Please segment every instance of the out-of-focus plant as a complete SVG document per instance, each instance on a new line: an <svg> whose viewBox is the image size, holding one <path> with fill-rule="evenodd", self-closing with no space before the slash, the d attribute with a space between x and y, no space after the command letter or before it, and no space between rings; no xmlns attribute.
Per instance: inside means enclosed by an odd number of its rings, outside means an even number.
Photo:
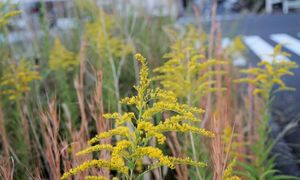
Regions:
<svg viewBox="0 0 300 180"><path fill-rule="evenodd" d="M240 180L240 177L234 175L234 168L236 165L236 159L241 156L243 156L243 155L238 153L238 148L244 145L237 142L236 139L239 135L236 133L235 133L233 128L229 125L227 125L224 130L223 133L222 139L222 143L224 147L225 158L225 162L227 165L227 166L225 170L223 171L222 180ZM229 163L227 164L227 162L231 162Z"/></svg>
<svg viewBox="0 0 300 180"><path fill-rule="evenodd" d="M241 69L241 73L247 74L254 77L255 78L245 78L237 80L237 82L245 82L253 84L255 88L252 94L261 96L266 103L271 101L271 96L275 93L279 91L290 90L295 90L294 88L286 86L282 79L283 76L288 75L294 75L294 73L290 71L290 70L298 67L297 63L292 61L286 61L275 59L279 55L283 55L288 56L288 54L284 52L281 51L281 45L277 45L274 50L272 62L262 61L258 63L258 67L242 70Z"/></svg>
<svg viewBox="0 0 300 180"><path fill-rule="evenodd" d="M1 10L0 17L0 29L7 24L9 19L20 14L21 12L22 11L15 10L13 11L8 12L2 11ZM0 9L6 8L5 7L5 3L1 2L0 5ZM5 13L2 13L3 12Z"/></svg>
<svg viewBox="0 0 300 180"><path fill-rule="evenodd" d="M39 73L35 70L35 66L25 60L20 60L19 62L15 63L11 63L9 67L5 70L1 79L0 86L1 89L3 94L8 95L9 99L14 100L22 97L25 93L30 91L30 84L32 81L41 79Z"/></svg>
<svg viewBox="0 0 300 180"><path fill-rule="evenodd" d="M231 60L233 64L237 63L239 63L235 65L239 65L243 66L246 65L246 61L243 57L243 55L245 51L246 48L243 42L242 41L241 37L235 37L229 44L225 44L223 48L224 48L224 53L225 57L226 57Z"/></svg>
<svg viewBox="0 0 300 180"><path fill-rule="evenodd" d="M226 52L229 56L231 54L232 56L232 54L244 52L246 48L243 42L242 41L241 37L238 37L234 38L232 42L228 45L230 46L225 47Z"/></svg>
<svg viewBox="0 0 300 180"><path fill-rule="evenodd" d="M148 77L148 69L145 58L139 54L136 54L136 58L142 65L140 73L140 84L135 87L138 95L124 98L121 102L128 105L132 105L136 108L137 112L127 112L123 114L115 113L105 115L106 119L115 119L115 128L107 132L100 133L89 141L90 147L76 154L81 155L104 150L111 151L112 156L110 160L98 159L86 162L70 170L63 175L62 179L65 179L80 172L92 167L105 168L118 171L127 179L142 179L145 173L162 166L166 166L173 169L176 164L185 164L203 167L207 165L205 163L194 161L189 158L179 158L165 155L161 148L149 145L151 139L155 138L159 144L164 144L166 139L165 133L172 131L185 133L190 132L210 137L215 136L212 132L189 125L187 121L200 121L194 114L202 113L203 110L178 103L176 97L173 92L150 88L150 80ZM140 174L135 174L135 170L138 162L146 156L155 160ZM167 111L172 112L172 116L167 119L156 124L153 123L153 117L158 114L162 113ZM120 136L115 145L107 144L100 144L94 145L101 140L113 136ZM125 126L126 122L130 124L132 129Z"/></svg>
<svg viewBox="0 0 300 180"><path fill-rule="evenodd" d="M74 69L74 68L80 64L79 60L76 54L67 50L62 44L60 40L57 37L54 42L54 44L50 54L49 61L49 66L51 70L61 70L70 71Z"/></svg>
<svg viewBox="0 0 300 180"><path fill-rule="evenodd" d="M98 56L100 60L95 64L109 64L111 70L110 72L113 79L113 85L116 101L119 102L120 100L120 78L122 69L127 59L127 55L132 52L132 48L131 44L127 43L125 38L122 34L116 23L117 23L116 17L111 14L109 14L100 9L92 11L97 18L94 20L87 22L85 26L86 26L85 38L86 38L89 45L94 51ZM117 102L117 109L120 114L122 111L121 105Z"/></svg>
<svg viewBox="0 0 300 180"><path fill-rule="evenodd" d="M198 105L201 100L201 98L210 93L224 90L224 88L214 87L216 84L215 76L224 74L224 71L215 69L216 66L221 66L227 63L212 59L206 60L204 55L202 54L205 49L205 43L203 35L197 31L196 27L189 26L185 34L181 37L176 31L170 31L170 33L175 40L171 47L171 51L163 56L169 60L161 66L155 69L154 72L158 73L159 75L155 77L165 89L174 92L176 96L183 102L184 102L190 106L197 104ZM196 149L195 140L192 133L189 134L192 152L194 160L198 159L200 153ZM201 179L201 175L197 167L197 176Z"/></svg>
<svg viewBox="0 0 300 180"><path fill-rule="evenodd" d="M236 164L236 160L234 159L227 167L224 172L223 177L222 175L222 180L241 180L241 178L232 174L234 173L233 170L233 169Z"/></svg>
<svg viewBox="0 0 300 180"><path fill-rule="evenodd" d="M101 59L109 59L107 58L119 59L123 56L129 54L132 50L131 46L127 44L126 43L125 39L120 36L118 36L114 35L115 26L113 23L113 19L111 18L109 19L106 14L103 13L103 18L105 22L105 24L104 25L101 21L87 24L86 28L87 32L86 32L88 40L90 43L94 44L97 49L96 50L99 55Z"/></svg>
<svg viewBox="0 0 300 180"><path fill-rule="evenodd" d="M165 89L172 91L180 98L187 98L188 102L192 103L191 99L197 100L205 95L210 92L218 91L223 89L214 88L216 81L210 78L211 77L216 75L220 75L224 74L224 71L216 71L213 67L220 65L225 64L225 62L219 61L213 59L205 60L204 54L201 54L201 48L203 51L203 43L201 46L201 36L199 32L197 32L196 28L192 26L189 26L186 33L181 39L179 35L175 34L176 38L175 42L171 47L171 51L163 56L169 60L161 67L155 69L154 72L161 74L156 77Z"/></svg>
<svg viewBox="0 0 300 180"><path fill-rule="evenodd" d="M229 160L230 159L235 159L235 158L244 156L243 154L239 154L238 152L238 148L243 146L246 144L242 144L236 141L236 140L240 135L233 131L235 130L229 125L226 125L225 129L223 131L222 141L225 148L224 147L225 152L223 153L227 154Z"/></svg>
<svg viewBox="0 0 300 180"><path fill-rule="evenodd" d="M253 158L250 163L241 163L245 170L245 172L237 172L241 175L250 179L263 179L267 180L272 179L293 179L293 177L286 176L277 174L278 170L274 168L275 164L274 163L276 156L270 157L270 153L274 145L274 141L269 137L270 128L269 124L271 116L270 113L270 105L272 101L272 97L275 93L279 91L294 90L294 88L289 87L283 82L282 77L288 75L293 75L292 69L298 67L297 63L292 61L283 61L277 59L278 55L289 55L286 53L281 51L281 45L277 45L274 50L272 62L263 61L259 62L257 67L244 70L240 71L251 76L237 80L240 83L244 82L249 83L254 85L255 87L253 94L263 99L264 104L264 108L260 111L262 119L258 121L258 126L256 130L257 137L251 145L251 149L253 154Z"/></svg>

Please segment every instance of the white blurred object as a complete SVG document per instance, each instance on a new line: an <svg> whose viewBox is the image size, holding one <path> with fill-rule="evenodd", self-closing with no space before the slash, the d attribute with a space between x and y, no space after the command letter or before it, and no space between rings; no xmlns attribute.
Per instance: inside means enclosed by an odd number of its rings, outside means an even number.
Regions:
<svg viewBox="0 0 300 180"><path fill-rule="evenodd" d="M238 2L238 0L227 0L223 3L225 4L223 5L226 10L231 10L234 4Z"/></svg>
<svg viewBox="0 0 300 180"><path fill-rule="evenodd" d="M271 13L273 10L273 5L278 3L282 3L283 13L287 14L288 13L290 8L300 8L300 0L266 0L265 6L266 10L267 13Z"/></svg>
<svg viewBox="0 0 300 180"><path fill-rule="evenodd" d="M282 3L282 0L266 0L265 3L265 8L267 13L271 13L273 10L273 5L278 3Z"/></svg>
<svg viewBox="0 0 300 180"><path fill-rule="evenodd" d="M131 15L134 14L142 15L146 13L151 15L154 16L169 16L176 17L178 14L180 6L179 7L180 1L181 0L95 0L101 5L108 5L113 4L115 9L119 11L123 14Z"/></svg>
<svg viewBox="0 0 300 180"><path fill-rule="evenodd" d="M76 25L76 21L74 19L70 18L58 18L56 21L56 26L61 29L70 29L75 27Z"/></svg>
<svg viewBox="0 0 300 180"><path fill-rule="evenodd" d="M283 13L287 14L288 13L290 8L300 8L300 0L283 0Z"/></svg>
<svg viewBox="0 0 300 180"><path fill-rule="evenodd" d="M247 63L246 59L243 57L244 56L239 53L235 53L237 54L234 54L232 58L233 60L233 62L232 62L234 66L242 67L247 65Z"/></svg>
<svg viewBox="0 0 300 180"><path fill-rule="evenodd" d="M14 4L22 4L31 3L44 2L40 0L0 0L0 2L6 2ZM66 0L45 0L45 2L59 2L64 1Z"/></svg>

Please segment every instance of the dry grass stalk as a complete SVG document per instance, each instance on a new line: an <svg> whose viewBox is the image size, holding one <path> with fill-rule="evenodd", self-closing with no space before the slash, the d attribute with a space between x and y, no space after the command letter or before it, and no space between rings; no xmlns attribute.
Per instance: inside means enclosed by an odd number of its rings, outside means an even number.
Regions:
<svg viewBox="0 0 300 180"><path fill-rule="evenodd" d="M209 35L208 54L208 59L210 59L214 57L215 43L216 39L215 36L218 28L218 24L216 18L217 1L215 0L213 0L213 3L211 9L211 27ZM206 109L205 107L206 112L204 116L203 121L201 126L204 127L205 127L205 125L211 117L210 116L212 112L211 109L211 107L213 103L212 97L212 93L208 93L206 100ZM210 75L209 79L210 81L212 77ZM211 67L208 69L211 70Z"/></svg>
<svg viewBox="0 0 300 180"><path fill-rule="evenodd" d="M85 63L86 59L85 54L85 48L86 44L85 40L83 40L80 47L79 59L80 61L80 74L78 79L77 77L74 81L74 85L76 90L79 107L81 118L81 126L80 131L83 133L85 133L85 136L89 137L88 124L88 119L85 111L84 92L84 76L86 67Z"/></svg>
<svg viewBox="0 0 300 180"><path fill-rule="evenodd" d="M243 111L239 111L236 116L235 119L235 133L238 135L235 140L240 146L238 146L235 153L239 156L237 156L237 161L240 162L245 162L246 159L245 158L247 153L246 149L247 139L245 137L245 130L243 126ZM239 167L237 168L240 170L243 168Z"/></svg>
<svg viewBox="0 0 300 180"><path fill-rule="evenodd" d="M168 137L167 142L168 145L171 151L173 156L178 157L184 158L185 156L182 152L181 148L181 144L180 146L176 133L177 132L171 132ZM176 165L175 168L177 175L177 179L184 180L188 180L188 170L187 165Z"/></svg>
<svg viewBox="0 0 300 180"><path fill-rule="evenodd" d="M233 139L233 135L235 131L235 122L231 121L233 120L232 113L235 109L234 108L230 108L230 109L227 107L232 107L230 103L232 101L231 100L230 96L224 96L224 94L227 94L228 90L231 87L227 87L227 91L223 93L224 92L217 92L216 106L215 111L213 118L210 123L211 127L211 131L215 132L216 137L211 140L211 146L212 150L211 157L213 165L213 178L214 180L218 180L222 179L225 170L229 160L230 160L231 156L231 150L233 142L236 139ZM229 138L229 142L225 142L224 137L224 131L229 125L232 129L232 132ZM216 83L220 85L223 83L221 82ZM221 78L217 79L219 81L221 81Z"/></svg>
<svg viewBox="0 0 300 180"><path fill-rule="evenodd" d="M220 122L221 120L215 114L210 122L212 130L215 132L215 136L211 141L211 150L212 148L211 154L211 158L213 165L213 180L218 180L222 179L224 163L225 156L223 143L222 142L222 126Z"/></svg>
<svg viewBox="0 0 300 180"><path fill-rule="evenodd" d="M3 111L1 104L0 105L0 134L2 142L2 144L3 154L0 154L0 177L1 177L6 180L13 180L13 170L12 165L10 161L9 154L9 144L5 128L4 120L4 116Z"/></svg>
<svg viewBox="0 0 300 180"><path fill-rule="evenodd" d="M96 80L96 84L94 92L88 104L91 115L95 122L96 126L97 133L99 133L107 131L110 129L109 124L105 118L103 117L104 111L103 103L102 88L102 69L100 68L97 73ZM101 151L100 156L101 159L110 159L110 153L106 151ZM105 169L104 169L99 172L99 175L109 178L109 171ZM101 143L106 144L111 144L111 138L109 138L101 140Z"/></svg>
<svg viewBox="0 0 300 180"><path fill-rule="evenodd" d="M30 137L29 126L28 119L26 117L24 109L24 104L26 103L24 103L19 100L17 100L17 106L19 113L22 124L23 130L23 134L25 138L25 141L28 146L27 148L30 153L31 149L30 145L31 145L30 141Z"/></svg>
<svg viewBox="0 0 300 180"><path fill-rule="evenodd" d="M45 147L44 150L43 154L45 154L45 158L47 162L49 169L49 174L52 180L53 179L58 179L61 177L60 168L60 148L59 137L60 119L57 114L56 102L57 101L53 100L48 103L48 107L47 111L39 113L42 121L41 129L42 127L42 133L44 140Z"/></svg>
<svg viewBox="0 0 300 180"><path fill-rule="evenodd" d="M2 142L3 154L4 157L9 157L9 144L5 128L4 117L2 106L0 103L0 134Z"/></svg>
<svg viewBox="0 0 300 180"><path fill-rule="evenodd" d="M13 180L14 178L14 163L13 159L11 159L8 157L1 157L0 155L0 179L7 180Z"/></svg>
<svg viewBox="0 0 300 180"><path fill-rule="evenodd" d="M76 156L76 153L83 149L84 148L86 148L86 141L88 138L85 132L80 130L73 129L72 124L70 116L68 119L67 117L67 128L71 137L71 144L69 144L65 141L62 142L62 147L61 154L63 158L63 162L65 171L69 170L70 168L75 167L84 162L88 160L91 160L92 158L90 154L83 156ZM90 173L87 171L86 171L79 174L74 178L79 180L83 179ZM69 111L67 107L65 107L65 111ZM94 171L89 174L95 174L95 172ZM83 120L82 123L84 123ZM68 114L70 113L65 113Z"/></svg>

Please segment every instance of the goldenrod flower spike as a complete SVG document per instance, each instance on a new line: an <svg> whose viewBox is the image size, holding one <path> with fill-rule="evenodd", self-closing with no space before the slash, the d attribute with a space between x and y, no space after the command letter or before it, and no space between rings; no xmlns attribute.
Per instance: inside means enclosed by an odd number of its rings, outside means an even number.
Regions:
<svg viewBox="0 0 300 180"><path fill-rule="evenodd" d="M96 136L88 141L88 142L90 145L99 141L99 140L111 137L117 135L125 137L128 137L129 135L129 128L127 127L121 126L119 127L118 127L107 132L104 132Z"/></svg>
<svg viewBox="0 0 300 180"><path fill-rule="evenodd" d="M104 168L108 168L114 170L115 170L121 173L127 174L128 169L121 163L118 165L119 162L122 162L118 159L113 159L116 161L112 162L114 161L99 160L95 160L87 161L77 167L72 169L62 175L61 180L66 179L71 176L83 171L92 167Z"/></svg>
<svg viewBox="0 0 300 180"><path fill-rule="evenodd" d="M17 11L12 11L5 14L1 14L0 17L1 15L0 20L0 28L4 27L8 22L9 19L22 13L20 12L22 11L15 10ZM3 4L2 2L0 5L0 8L2 8Z"/></svg>
<svg viewBox="0 0 300 180"><path fill-rule="evenodd" d="M85 180L109 180L105 177L101 176L87 176L86 175Z"/></svg>
<svg viewBox="0 0 300 180"><path fill-rule="evenodd" d="M75 154L78 156L86 154L93 152L99 151L106 150L112 151L113 149L112 145L108 144L99 144L101 145L97 145L90 147L89 147Z"/></svg>
<svg viewBox="0 0 300 180"><path fill-rule="evenodd" d="M172 44L171 51L163 56L169 60L161 66L153 71L159 73L154 79L159 81L163 88L167 90L171 91L179 98L185 98L189 95L194 98L200 98L206 95L211 92L219 91L223 91L225 88L212 88L216 83L213 78L217 75L221 75L225 74L221 67L218 71L215 67L219 66L220 67L227 63L219 60L211 59L205 60L205 56L202 54L200 54L201 48L197 46L202 37L200 35L194 27L190 26L187 31L183 37L176 37L176 41Z"/></svg>
<svg viewBox="0 0 300 180"><path fill-rule="evenodd" d="M241 180L241 178L237 176L234 176L233 173L233 168L236 164L236 160L234 159L227 167L224 172L222 178L222 180Z"/></svg>
<svg viewBox="0 0 300 180"><path fill-rule="evenodd" d="M9 99L14 100L22 97L24 93L29 92L31 88L30 87L30 83L41 78L39 74L36 70L32 68L32 64L31 64L27 61L22 59L17 63L13 63L9 65L11 66L7 68L4 73L0 80L0 88L4 90L1 92L5 95L8 95Z"/></svg>
<svg viewBox="0 0 300 180"><path fill-rule="evenodd" d="M92 167L105 168L112 170L116 170L124 175L129 180L141 178L144 172L163 166L174 168L176 164L185 164L202 167L206 166L205 163L194 161L189 158L183 159L166 155L159 147L150 146L151 139L156 139L159 144L164 144L166 140L165 132L173 131L182 133L189 132L209 137L214 137L213 133L204 129L198 128L188 124L187 122L201 121L195 116L204 112L202 109L191 107L185 104L180 104L177 100L175 93L159 89L150 89L150 83L151 81L148 76L149 72L145 58L140 54L136 54L135 57L141 64L140 81L139 85L135 87L138 95L124 98L121 102L132 106L138 111L127 112L123 114L116 113L104 114L105 118L114 120L115 124L114 128L106 132L100 133L88 141L89 145L93 145L77 153L79 155L101 151L109 151L111 154L111 158L109 161L100 159L86 162L70 170L63 175L62 180L70 176ZM134 174L137 165L146 156L154 160L150 166L138 175ZM167 111L172 112L171 116L167 119L156 124L152 123L155 116ZM117 141L111 145L109 144L99 144L101 139L112 137L118 136ZM126 126L126 122L130 123L134 126L131 130ZM90 179L99 177L87 177Z"/></svg>
<svg viewBox="0 0 300 180"><path fill-rule="evenodd" d="M298 67L297 63L296 63L292 61L280 61L276 59L278 55L286 55L285 53L281 51L281 45L277 45L272 56L273 58L272 62L262 61L258 64L258 66L254 68L250 68L245 70L241 70L241 73L247 74L250 76L246 78L243 78L239 79L235 82L242 83L244 82L252 84L256 87L255 88L253 92L254 95L261 95L264 99L265 100L269 100L271 94L278 91L287 90L294 90L293 88L286 86L286 84L282 81L282 77L286 75L292 75L294 74L290 70ZM278 85L278 89L272 89L274 85Z"/></svg>
<svg viewBox="0 0 300 180"><path fill-rule="evenodd" d="M67 50L62 44L60 40L57 38L54 40L54 44L52 49L50 53L49 62L49 66L51 70L62 70L71 71L78 66L80 62L79 59L76 54L72 52Z"/></svg>

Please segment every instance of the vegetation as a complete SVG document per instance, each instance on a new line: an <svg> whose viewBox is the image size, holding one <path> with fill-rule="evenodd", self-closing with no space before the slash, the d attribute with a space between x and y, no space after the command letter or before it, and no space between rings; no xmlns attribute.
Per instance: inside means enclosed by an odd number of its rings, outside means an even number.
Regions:
<svg viewBox="0 0 300 180"><path fill-rule="evenodd" d="M242 54L245 48L239 36L226 48L220 46L222 37L216 22L212 21L210 33L205 32L198 23L177 29L173 17L154 17L137 8L125 15L112 6L100 9L94 0L73 0L66 14L74 20L72 28L58 29L51 27L45 3L41 3L42 10L39 19L39 32L27 30L36 35L24 43L9 41L8 36L13 33L11 28L20 13L8 4L1 4L1 14L0 25L4 40L0 42L0 179L85 179L90 180L115 179L200 179L228 180L251 179L261 179L268 180L297 178L284 175L274 168L277 155L270 152L277 141L269 136L270 109L274 94L280 91L293 91L293 87L287 87L283 80L284 76L293 75L292 69L298 67L295 62L277 60L278 55L287 55L279 45L274 48L273 62L262 61L253 68L239 68L233 65L233 54L238 53Z"/></svg>

